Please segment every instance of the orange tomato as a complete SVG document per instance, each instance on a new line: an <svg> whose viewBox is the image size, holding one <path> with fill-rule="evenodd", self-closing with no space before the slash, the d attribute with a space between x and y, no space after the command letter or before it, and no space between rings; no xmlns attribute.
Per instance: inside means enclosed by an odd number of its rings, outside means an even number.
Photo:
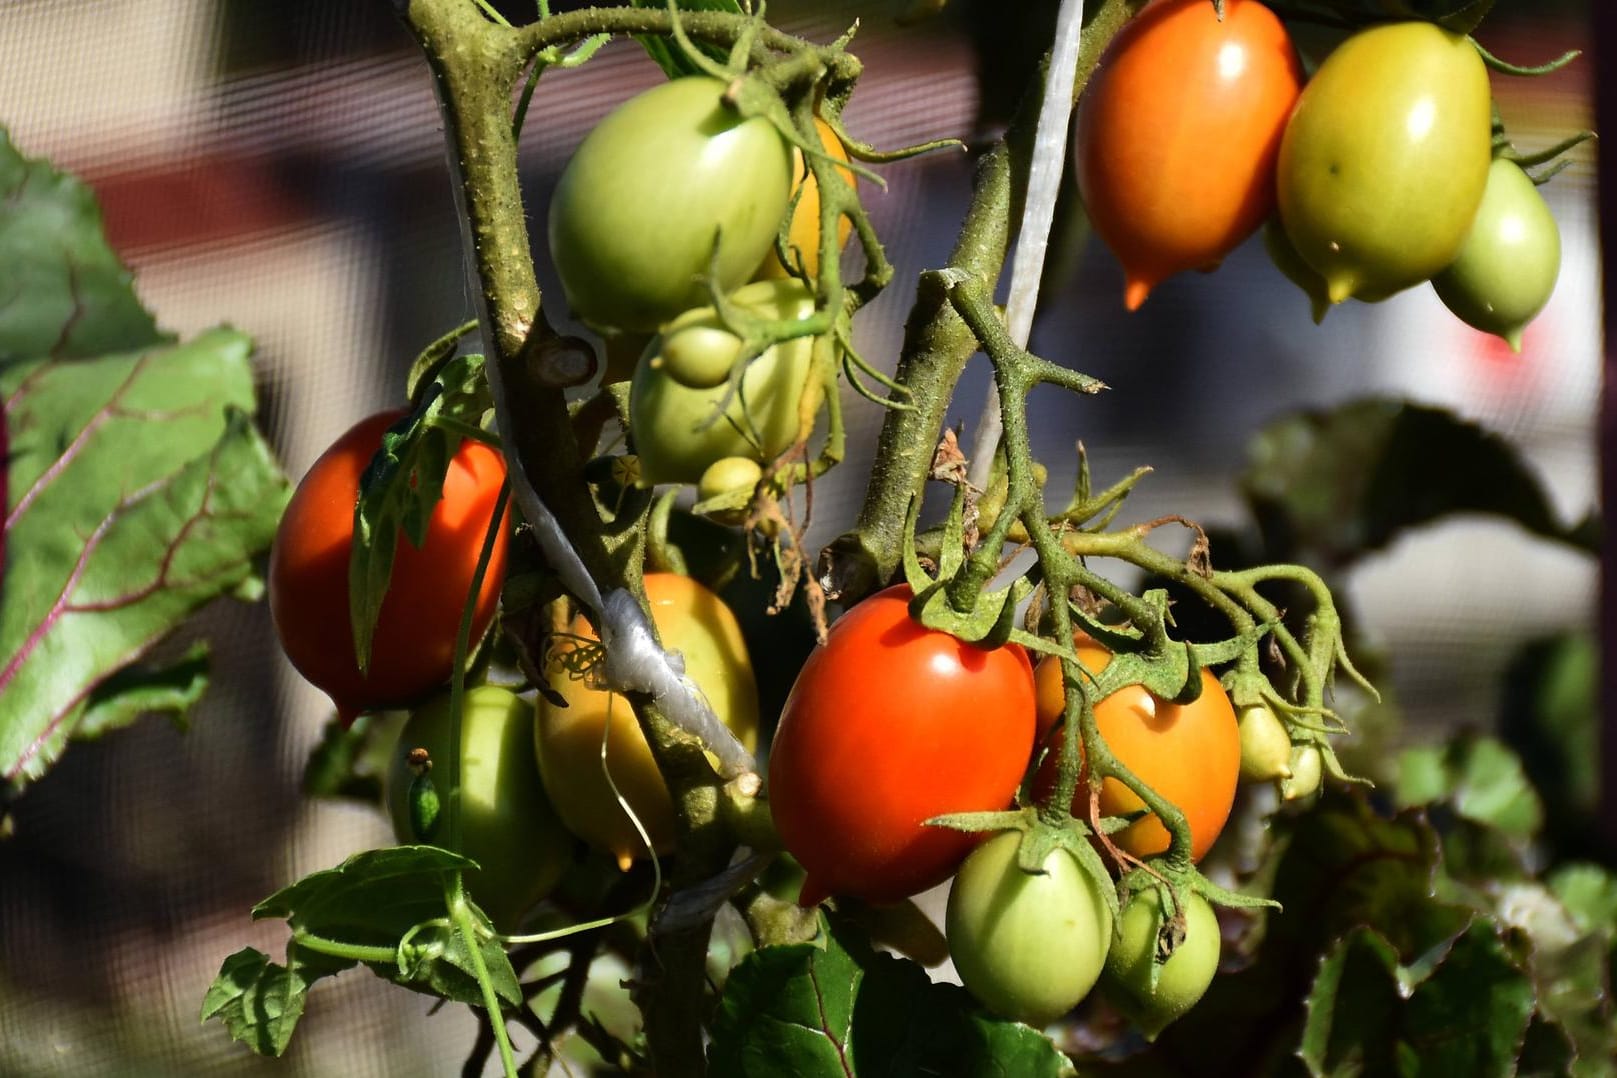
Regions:
<svg viewBox="0 0 1617 1078"><path fill-rule="evenodd" d="M1115 36L1080 100L1075 146L1080 190L1094 227L1123 264L1126 276L1125 305L1136 310L1156 284L1178 271L1213 268L1259 226L1275 206L1275 165L1283 130L1304 82L1299 62L1280 19L1255 0L1227 0L1222 22L1208 0L1154 0Z"/></svg>
<svg viewBox="0 0 1617 1078"><path fill-rule="evenodd" d="M374 415L355 425L321 455L298 486L285 511L272 546L268 572L268 598L275 628L285 653L299 673L330 696L347 723L366 710L412 704L450 680L461 614L507 469L502 455L486 445L466 439L452 458L443 482L442 497L431 514L425 544L418 550L406 536L399 536L388 589L380 610L367 671L361 675L355 652L349 609L349 563L360 480L388 428L405 413L394 410ZM471 640L479 640L493 619L505 573L509 529L502 526L476 600Z"/></svg>
<svg viewBox="0 0 1617 1078"><path fill-rule="evenodd" d="M1240 735L1234 708L1215 676L1204 667L1202 694L1192 703L1182 705L1159 699L1140 685L1126 686L1095 704L1096 725L1111 752L1140 779L1184 813L1191 830L1191 857L1200 861L1226 824L1233 803L1240 766ZM1036 668L1037 714L1041 737L1059 724L1064 706L1064 687L1059 660L1047 656ZM1141 858L1167 850L1170 834L1155 815L1147 815L1110 837L1115 844ZM1098 801L1102 815L1122 815L1143 809L1144 803L1120 782L1109 777L1103 781ZM1110 663L1110 651L1084 637L1075 642L1079 658L1089 670L1098 673ZM1052 752L1042 765L1035 786L1042 795L1055 787L1058 752ZM1071 811L1081 819L1087 813L1087 787L1081 783Z"/></svg>
<svg viewBox="0 0 1617 1078"><path fill-rule="evenodd" d="M794 174L798 179L793 191L797 201L793 210L787 250L799 252L806 272L811 279L818 275L820 252L820 202L817 183L801 151L794 150ZM840 141L825 122L816 117L815 123L822 145L827 153L844 162L848 161L848 156ZM785 278L791 275L772 247L755 275L755 279ZM844 247L853 227L847 216L838 217L838 248ZM838 170L849 184L856 183L855 174L849 169L843 168ZM796 195L797 188L801 186L801 196Z"/></svg>

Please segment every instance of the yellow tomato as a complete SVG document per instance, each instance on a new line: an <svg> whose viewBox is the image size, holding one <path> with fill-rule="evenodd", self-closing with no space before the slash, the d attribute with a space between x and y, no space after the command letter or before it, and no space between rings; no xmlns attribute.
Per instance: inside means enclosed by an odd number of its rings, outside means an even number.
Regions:
<svg viewBox="0 0 1617 1078"><path fill-rule="evenodd" d="M648 850L611 789L614 783L648 833L655 851L667 854L673 847L675 828L673 801L627 700L617 694L588 687L582 677L574 677L561 660L580 644L562 643L547 669L547 681L569 706L560 708L541 700L535 727L535 746L541 774L562 822L579 837L614 854L623 868ZM751 663L735 616L715 594L692 579L674 573L647 574L644 581L653 619L664 647L683 656L686 673L706 697L713 710L750 751L756 748L758 720L757 692ZM571 632L588 640L597 639L582 615L574 620Z"/></svg>
<svg viewBox="0 0 1617 1078"><path fill-rule="evenodd" d="M820 200L816 181L801 151L794 150L794 176L798 177L788 243L788 252L798 251L806 272L811 279L818 275L820 252ZM840 141L825 122L816 118L815 123L822 145L828 154L846 163L848 156ZM755 275L755 279L783 278L791 275L772 247ZM845 246L853 226L846 216L838 218L838 248ZM855 173L843 167L840 172L849 185L855 183ZM797 187L801 187L801 195L796 195Z"/></svg>

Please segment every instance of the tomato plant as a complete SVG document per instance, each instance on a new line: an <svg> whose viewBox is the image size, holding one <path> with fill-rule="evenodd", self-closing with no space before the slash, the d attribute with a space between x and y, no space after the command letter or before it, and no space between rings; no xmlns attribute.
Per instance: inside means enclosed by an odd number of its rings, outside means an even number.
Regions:
<svg viewBox="0 0 1617 1078"><path fill-rule="evenodd" d="M695 76L665 82L630 99L601 121L580 144L558 182L549 210L549 241L569 307L577 317L598 328L649 332L687 308L700 305L707 294L701 282L713 268L715 286L729 292L747 280L767 254L787 209L792 173L791 147L764 118L743 118L725 101L726 83L711 77Z"/></svg>
<svg viewBox="0 0 1617 1078"><path fill-rule="evenodd" d="M630 420L643 483L697 483L708 466L724 458L747 457L764 464L789 447L799 433L799 405L812 358L813 338L795 338L773 346L749 363L733 394L726 380L740 349L740 340L722 327L713 308L698 308L671 322L663 335L653 340L635 371L630 390ZM788 320L807 318L813 311L813 297L797 279L753 283L735 292L733 302L762 318Z"/></svg>
<svg viewBox="0 0 1617 1078"><path fill-rule="evenodd" d="M1560 268L1561 248L1558 225L1532 179L1516 163L1500 157L1491 163L1482 200L1464 243L1453 262L1432 278L1434 288L1449 310L1468 324L1503 338L1519 353L1524 328L1550 300Z"/></svg>
<svg viewBox="0 0 1617 1078"><path fill-rule="evenodd" d="M796 179L792 196L794 203L787 242L787 253L796 261L811 280L817 277L819 268L821 227L818 182L808 167L801 151L794 150L794 175ZM817 118L815 124L821 146L832 157L846 162L848 158L840 140L824 121ZM756 277L767 279L788 277L790 272L775 250L771 250L757 271ZM839 250L845 245L853 227L846 217L839 217L837 226ZM838 171L851 186L857 178L850 169L842 168Z"/></svg>
<svg viewBox="0 0 1617 1078"><path fill-rule="evenodd" d="M527 911L554 889L571 860L573 838L562 825L545 792L532 751L533 706L504 688L487 685L468 688L463 697L460 733L460 850L481 866L465 878L470 894L501 930L513 930ZM452 718L449 694L444 691L415 709L402 729L390 760L384 799L398 842L448 845L447 811L441 812L431 833L420 835L412 824L410 794L415 775L406 758L412 749L425 749L434 766L429 772L441 799L447 798L445 763L449 754Z"/></svg>
<svg viewBox="0 0 1617 1078"><path fill-rule="evenodd" d="M1055 848L1042 860L1042 874L1024 872L1016 861L1022 833L1010 830L986 839L966 857L952 883L946 911L946 930L951 956L963 983L985 1006L998 1013L1036 1027L1046 1026L1076 1006L1092 989L1101 972L1112 934L1112 916L1096 882L1068 849Z"/></svg>
<svg viewBox="0 0 1617 1078"><path fill-rule="evenodd" d="M532 715L499 691L473 690L462 743L438 702L418 710L405 737L443 762L452 845L486 861L481 874L432 844L373 849L284 887L254 909L287 920L286 965L250 948L229 955L202 1008L261 1053L280 1055L312 981L358 965L407 988L472 1007L479 1034L463 1072L546 1072L586 1041L591 1063L638 1074L1062 1072L1137 1049L1099 1007L1089 1036L1009 1027L1060 1022L1099 978L1152 1037L1208 990L1221 945L1209 903L1254 908L1267 888L1288 911L1228 920L1249 972L1211 990L1254 997L1208 1016L1216 1044L1141 1050L1140 1070L1191 1057L1221 1068L1295 1057L1316 1074L1418 1058L1422 1074L1554 1069L1529 1056L1602 1058L1599 1036L1526 1002L1548 997L1490 883L1419 807L1462 785L1522 790L1497 753L1402 763L1370 775L1392 791L1373 803L1348 778L1384 765L1331 744L1377 696L1348 660L1363 620L1338 606L1330 574L1415 520L1477 506L1476 485L1441 478L1483 436L1432 423L1429 409L1346 410L1261 439L1246 493L1262 527L1226 540L1165 506L1144 522L1112 524L1147 468L1097 483L1081 446L1071 500L1053 502L1050 437L1027 407L1034 388L1127 409L1074 364L1029 350L1047 240L1069 158L1098 228L1125 264L1131 308L1166 274L1212 266L1268 216L1276 259L1319 301L1379 298L1444 265L1450 217L1479 236L1466 194L1488 84L1466 33L1488 4L1456 0L1430 24L1380 26L1349 38L1305 92L1286 31L1256 0L1061 3L1053 45L1003 134L983 149L951 252L916 279L890 262L877 223L852 177L960 140L893 146L888 128L863 139L851 34L820 43L768 25L760 4L705 0L590 7L506 25L499 5L464 0L395 4L426 55L440 102L476 314L426 346L409 370L410 446L434 468L448 439L493 426L510 466L512 569L502 588L501 636L478 653L476 680L532 684L545 700ZM531 250L533 129L566 130L549 88L612 38L637 40L671 81L624 104L584 139L556 186L547 232L561 295L541 289ZM477 796L510 782L544 788L564 826L615 856L579 860L525 936L508 935L555 869L516 857L511 896L496 893L507 848L479 850ZM1048 752L1074 687L1048 658L1103 612L1153 647L1119 660L1080 638L1078 656L1108 689L1083 707L1085 760ZM311 791L361 795L373 787L381 720L326 729ZM1522 874L1508 884L1561 925L1600 917L1609 881L1583 875L1561 890ZM175 689L163 670L91 683L86 730ZM1238 852L1209 880L1195 866L1227 824L1242 768L1289 799L1268 835L1272 797L1244 799ZM1393 1032L1375 1054L1338 1061L1331 1023L1367 1000ZM393 756L398 833L435 839L426 785ZM175 546L233 513L211 471L192 487ZM69 325L46 325L45 349L70 340L102 299L72 265ZM1360 0L1324 0L1286 9L1354 29L1387 14ZM437 558L407 581L459 613L455 558ZM900 344L865 314L895 283L914 289ZM1486 1066L1448 1056L1452 1025L1497 1030ZM966 414L956 391L975 356L993 368L989 408ZM37 637L104 612L87 591L59 599ZM30 430L34 374L15 379L0 325L0 386L26 397L11 437ZM1597 962L1579 973L1578 1018L1604 1015L1607 971ZM950 952L975 1003L878 948L936 964ZM758 687L736 619L708 590L671 568L725 584L768 678ZM956 874L942 934L908 898ZM1423 467L1358 469L1415 430ZM758 758L759 688L784 704L768 759ZM316 586L333 642L347 621L340 577ZM826 475L848 458L864 488L856 516ZM1364 413L1345 465L1327 460L1333 424ZM380 575L378 537L336 541ZM1119 918L1102 851L1131 871ZM1577 544L1591 540L1541 510L1532 527ZM421 598L385 624L428 630ZM1183 555L1152 544L1181 524L1194 540ZM1171 404L1172 378L1157 378L1139 408ZM1533 841L1517 810L1498 850ZM827 264L853 224L861 256ZM354 513L352 490L323 503L338 522ZM880 417L874 457L849 443ZM375 696L336 686L345 716ZM1407 902L1360 903L1387 880ZM1239 720L1212 667L1245 706ZM510 748L525 725L532 757ZM558 335L568 310L586 325Z"/></svg>
<svg viewBox="0 0 1617 1078"><path fill-rule="evenodd" d="M559 641L546 669L550 687L566 701L566 708L541 700L532 734L533 751L555 807L568 828L587 841L614 854L623 868L648 851L613 791L614 784L650 836L652 848L664 855L672 850L675 836L674 811L667 786L628 702L618 694L592 688L569 666L584 655L573 642ZM673 573L649 573L643 580L652 616L664 646L681 654L687 672L716 714L750 750L757 742L758 704L751 663L735 617L717 596L693 579ZM586 642L597 638L582 615L573 621L570 633Z"/></svg>
<svg viewBox="0 0 1617 1078"><path fill-rule="evenodd" d="M268 574L269 603L278 637L287 657L304 677L328 694L346 719L370 709L411 704L447 681L453 672L455 642L462 614L506 472L503 458L494 449L473 440L462 441L443 480L442 496L431 515L425 544L418 548L400 534L387 593L380 609L367 670L359 670L349 612L349 566L360 480L387 429L404 413L387 411L362 420L343 435L318 458L298 486L279 525L271 552ZM505 570L509 537L501 527L477 595L472 624L472 641L479 640L493 619Z"/></svg>
<svg viewBox="0 0 1617 1078"><path fill-rule="evenodd" d="M1270 10L1254 0L1228 0L1221 19L1207 0L1154 0L1114 38L1082 99L1078 114L1075 146L1079 188L1094 227L1123 264L1126 276L1125 305L1136 310L1157 283L1182 270L1212 268L1263 223L1275 202L1274 166L1283 129L1302 86L1302 71L1284 27Z"/></svg>
<svg viewBox="0 0 1617 1078"><path fill-rule="evenodd" d="M1401 22L1372 27L1352 35L1327 57L1301 94L1281 142L1277 169L1279 210L1287 234L1301 258L1325 279L1326 295L1333 304L1350 297L1379 298L1429 279L1455 259L1476 215L1490 168L1490 80L1475 47L1466 37L1426 22Z"/></svg>
<svg viewBox="0 0 1617 1078"><path fill-rule="evenodd" d="M982 649L916 623L909 615L910 589L899 585L864 600L833 624L826 640L805 662L782 712L769 762L769 799L782 842L808 873L799 900L806 907L836 893L878 902L895 901L941 883L953 872L978 839L960 831L923 826L925 820L948 813L1008 808L1034 743L1034 702L1031 664L1019 645Z"/></svg>
<svg viewBox="0 0 1617 1078"><path fill-rule="evenodd" d="M1201 695L1188 705L1164 701L1137 684L1119 690L1094 704L1096 724L1110 751L1145 783L1184 812L1191 829L1191 858L1198 861L1211 847L1227 821L1234 799L1241 758L1240 734L1234 709L1215 675L1203 669ZM1039 729L1056 728L1065 704L1064 686L1059 661L1046 657L1037 668ZM1167 850L1170 835L1154 815L1147 815L1110 837L1121 849L1141 857ZM1098 804L1102 815L1122 815L1140 810L1145 804L1115 778L1103 780ZM1082 637L1076 643L1079 659L1097 674L1111 662L1111 653L1092 640ZM1041 768L1037 788L1043 792L1053 788L1059 751L1052 751ZM1088 812L1082 783L1072 811L1082 819Z"/></svg>
<svg viewBox="0 0 1617 1078"><path fill-rule="evenodd" d="M1135 894L1124 906L1105 964L1101 987L1108 1000L1137 1025L1148 1040L1155 1040L1162 1030L1188 1012L1202 998L1218 969L1222 939L1217 918L1207 900L1194 892L1183 893L1183 923L1179 930L1167 921L1159 887L1151 886ZM1152 968L1166 948L1165 940L1173 940L1171 951L1154 972Z"/></svg>

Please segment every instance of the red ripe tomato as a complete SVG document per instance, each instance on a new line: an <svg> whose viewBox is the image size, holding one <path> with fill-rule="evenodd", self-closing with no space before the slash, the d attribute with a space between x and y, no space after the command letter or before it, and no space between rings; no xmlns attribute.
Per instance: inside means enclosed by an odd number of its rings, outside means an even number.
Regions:
<svg viewBox="0 0 1617 1078"><path fill-rule="evenodd" d="M985 650L914 622L907 613L911 589L899 585L863 601L838 620L800 672L783 711L771 751L769 800L781 841L808 873L798 901L808 907L835 893L877 902L896 901L945 881L981 836L922 825L928 818L949 813L1009 808L1033 747L1035 707L1031 665L1025 651L1016 644Z"/></svg>
<svg viewBox="0 0 1617 1078"><path fill-rule="evenodd" d="M319 457L297 488L281 520L271 552L268 577L269 602L278 637L288 658L304 677L331 696L345 722L368 710L413 703L450 679L460 618L506 470L502 455L484 444L465 440L450 463L424 546L417 550L405 536L399 536L390 583L377 621L368 670L361 675L355 652L349 610L348 574L360 480L388 428L405 413L393 411L371 416L350 429ZM472 629L474 641L486 631L494 615L506 564L507 532L502 527L477 598Z"/></svg>
<svg viewBox="0 0 1617 1078"><path fill-rule="evenodd" d="M1145 783L1184 813L1191 830L1191 859L1200 860L1220 834L1233 805L1241 762L1240 734L1236 714L1227 694L1210 670L1202 670L1202 692L1194 702L1182 705L1159 699L1140 685L1125 686L1094 705L1097 727L1111 752ZM1052 657L1042 660L1036 672L1040 737L1058 723L1064 707L1064 685L1059 661ZM1139 858L1166 851L1171 838L1155 815L1147 815L1111 837L1116 845ZM1098 802L1102 815L1124 815L1145 807L1142 801L1116 779L1103 781ZM1110 662L1110 652L1085 637L1076 641L1079 660L1097 674ZM1041 793L1055 786L1057 753L1052 752L1041 767L1034 787ZM1071 810L1082 819L1087 811L1087 787L1082 783Z"/></svg>
<svg viewBox="0 0 1617 1078"><path fill-rule="evenodd" d="M1304 82L1300 65L1280 19L1256 0L1227 0L1222 22L1208 0L1155 0L1116 35L1080 99L1075 143L1080 191L1095 228L1122 263L1126 274L1125 305L1136 310L1156 284L1178 271L1213 268L1261 224L1275 206L1275 162L1285 124Z"/></svg>

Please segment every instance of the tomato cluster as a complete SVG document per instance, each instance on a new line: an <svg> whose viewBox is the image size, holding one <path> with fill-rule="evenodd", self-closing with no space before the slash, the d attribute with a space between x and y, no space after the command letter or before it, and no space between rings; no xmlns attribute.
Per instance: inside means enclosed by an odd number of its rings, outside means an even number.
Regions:
<svg viewBox="0 0 1617 1078"><path fill-rule="evenodd" d="M802 155L763 117L743 118L728 100L729 86L719 79L700 76L670 80L623 103L584 138L563 173L549 209L549 240L568 303L575 315L606 335L655 333L634 370L630 391L631 436L643 484L697 484L712 464L738 458L766 465L795 443L802 432L802 399L814 343L810 335L787 340L752 358L732 385L732 370L741 359L742 343L725 315L709 303L714 290L728 295L727 311L767 322L798 322L815 312L809 283L819 273L821 212L818 186ZM830 125L816 119L821 146L833 160L848 160ZM845 215L838 216L838 243L845 242L852 226ZM851 185L852 171L838 170Z"/></svg>
<svg viewBox="0 0 1617 1078"><path fill-rule="evenodd" d="M1160 280L1184 269L1211 269L1268 218L1264 241L1277 267L1310 295L1317 322L1330 305L1351 298L1375 302L1428 280L1454 315L1519 347L1523 328L1549 300L1560 267L1559 231L1532 179L1508 158L1494 158L1489 77L1477 49L1465 36L1421 20L1381 24L1353 33L1329 54L1306 85L1286 31L1275 15L1255 0L1229 0L1221 21L1206 0L1153 0L1112 42L1081 100L1074 148L1080 189L1095 228L1124 264L1127 308L1136 309Z"/></svg>
<svg viewBox="0 0 1617 1078"><path fill-rule="evenodd" d="M1306 796L1317 785L1323 760L1316 745L1292 745L1284 724L1264 707L1235 708L1214 673L1202 669L1197 699L1181 704L1128 684L1092 704L1095 725L1115 763L1184 815L1189 848L1172 847L1168 828L1104 758L1065 765L1080 781L1072 804L1050 810L1063 766L1061 721L1069 691L1059 660L1034 663L1020 644L972 645L912 617L913 591L898 585L848 610L804 664L784 705L769 756L767 799L780 842L806 873L797 901L808 907L835 896L892 904L951 879L946 937L963 983L991 1010L1039 1026L1057 1020L1099 984L1151 1037L1199 999L1219 962L1217 919L1189 880L1229 818L1239 776L1280 783L1284 797ZM501 930L515 926L565 873L577 838L630 867L635 858L676 852L677 808L629 701L599 685L597 629L581 614L552 627L536 705L492 684L470 686L457 717L446 694L419 703L451 677L459 619L505 472L501 454L469 439L458 450L422 550L402 542L366 672L354 660L346 578L360 474L395 414L365 421L323 455L295 496L271 565L271 602L288 656L347 713L416 704L393 755L386 796L400 842L449 842L431 811L433 763L460 758L454 810L460 850L479 864L465 884ZM626 425L641 485L694 484L704 500L755 488L773 462L806 435L816 349L834 336L776 338L816 315L823 215L814 178L771 122L739 114L722 79L675 79L628 101L588 135L563 173L549 212L550 245L572 313L607 337L648 339L627 390ZM1155 0L1117 40L1084 100L1078 135L1079 181L1097 228L1125 260L1130 308L1169 273L1211 267L1270 217L1272 242L1335 299L1342 279L1361 297L1402 279L1308 213L1333 151L1313 128L1311 92L1339 77L1323 70L1307 90L1284 27L1257 0L1228 0L1222 22L1204 0ZM691 683L749 751L757 748L760 705L737 619L708 588L683 574L647 573L644 593L663 647L678 653ZM1091 842L1119 868L1167 853L1176 886L1130 889L1119 916ZM504 574L509 527L501 527L473 613L474 639L487 631ZM1037 823L972 831L931 823L943 815L1008 812L1040 803ZM1457 294L1488 276L1458 248L1442 262ZM1109 669L1113 655L1083 635L1074 650L1091 679ZM1050 818L1111 818L1104 836L1050 823ZM1523 308L1490 306L1476 318L1518 319ZM837 136L821 124L825 153L846 159Z"/></svg>
<svg viewBox="0 0 1617 1078"><path fill-rule="evenodd" d="M1059 662L1046 658L1035 670L1018 644L983 648L921 625L910 615L911 590L901 585L862 601L834 623L824 644L806 661L786 703L771 751L768 794L779 838L807 873L798 901L809 906L835 894L880 903L899 901L954 876L945 924L951 953L963 982L985 1005L1006 1016L1043 1026L1071 1010L1100 980L1151 1034L1198 999L1218 962L1218 930L1206 931L1199 895L1190 904L1189 940L1163 979L1140 980L1135 954L1141 914L1128 905L1116 937L1102 883L1067 845L1048 846L1036 873L1022 867L1022 830L985 834L927 825L936 816L1012 809L1030 771L1034 798L1050 798L1060 757L1059 719L1067 696ZM1243 755L1235 709L1214 674L1203 670L1201 694L1189 705L1160 700L1138 685L1123 686L1094 705L1097 728L1116 759L1184 813L1191 829L1193 859L1205 854L1229 817ZM1168 832L1147 813L1106 840L1129 857L1146 858L1169 848ZM1129 816L1145 808L1139 798L1115 779L1106 777L1097 793L1102 816ZM1076 653L1092 676L1106 669L1113 656L1090 638L1080 636ZM1087 794L1073 803L1072 815L1088 818Z"/></svg>

